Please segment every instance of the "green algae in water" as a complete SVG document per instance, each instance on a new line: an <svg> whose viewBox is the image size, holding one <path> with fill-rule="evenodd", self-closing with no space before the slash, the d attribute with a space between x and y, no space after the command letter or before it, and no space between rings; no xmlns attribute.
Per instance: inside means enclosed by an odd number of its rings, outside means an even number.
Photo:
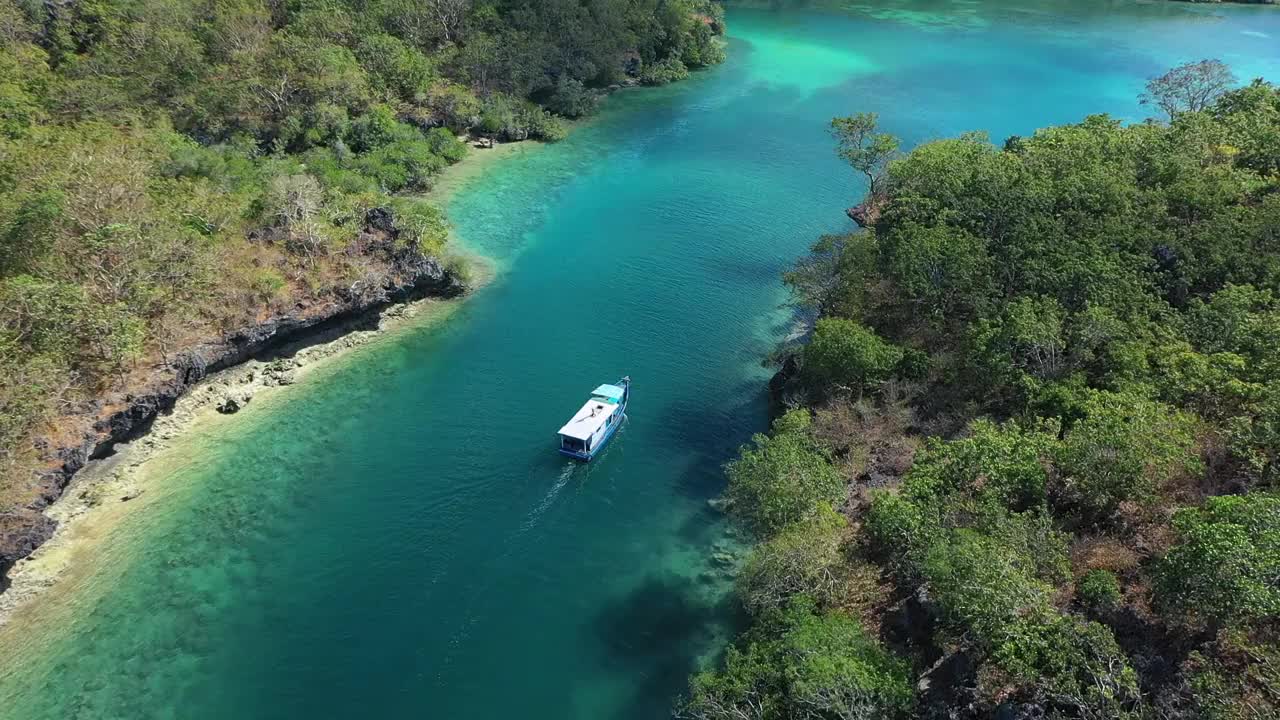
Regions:
<svg viewBox="0 0 1280 720"><path fill-rule="evenodd" d="M998 140L1102 110L1133 121L1146 115L1134 100L1145 79L1180 61L1217 56L1233 64L1241 77L1280 76L1280 13L1260 8L1183 9L1163 4L998 2L900 2L843 12L730 10L730 62L673 87L616 94L601 117L561 143L498 164L470 181L448 209L461 239L499 265L497 280L463 305L449 323L379 342L273 404L184 445L190 453L171 467L175 490L127 520L105 544L100 570L71 623L9 630L39 639L0 668L0 714L16 718L312 718L316 717L661 718L693 668L717 654L734 628L727 579L710 558L713 547L735 542L707 502L722 489L720 466L738 444L767 425L760 359L789 328L778 273L819 234L851 228L841 212L862 190L835 157L825 128L830 117L868 109L909 143L981 128ZM626 372L636 381L630 420L602 458L588 467L555 456L552 434L591 387Z"/></svg>

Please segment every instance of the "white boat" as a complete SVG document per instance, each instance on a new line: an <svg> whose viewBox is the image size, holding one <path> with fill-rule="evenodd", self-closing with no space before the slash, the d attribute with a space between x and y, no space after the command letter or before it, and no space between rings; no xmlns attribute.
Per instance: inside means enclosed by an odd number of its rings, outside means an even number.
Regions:
<svg viewBox="0 0 1280 720"><path fill-rule="evenodd" d="M630 377L625 377L615 385L607 384L601 385L594 390L590 398L558 432L560 453L579 460L590 461L604 448L625 419L625 411L629 397Z"/></svg>

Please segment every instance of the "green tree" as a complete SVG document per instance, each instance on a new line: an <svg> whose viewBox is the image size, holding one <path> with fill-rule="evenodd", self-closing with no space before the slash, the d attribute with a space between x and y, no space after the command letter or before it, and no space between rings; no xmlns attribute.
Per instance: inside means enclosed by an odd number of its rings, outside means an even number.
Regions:
<svg viewBox="0 0 1280 720"><path fill-rule="evenodd" d="M1024 373L1040 380L1052 380L1060 377L1070 369L1066 312L1054 298L1038 296L1016 298L1005 305L998 320L980 324L975 334L974 344L978 362L996 372L1012 370L1017 373Z"/></svg>
<svg viewBox="0 0 1280 720"><path fill-rule="evenodd" d="M640 74L640 79L643 84L653 86L660 86L686 79L689 75L689 70L679 58L668 58L663 60L645 65Z"/></svg>
<svg viewBox="0 0 1280 720"><path fill-rule="evenodd" d="M727 495L732 513L763 538L774 535L793 523L804 521L841 504L845 491L843 479L823 451L807 435L809 420L807 411L795 409L775 422L773 435L756 434L751 445L742 447L738 457L726 466L728 481Z"/></svg>
<svg viewBox="0 0 1280 720"><path fill-rule="evenodd" d="M833 386L855 390L859 395L875 388L890 377L903 354L901 349L885 341L869 329L852 320L834 317L818 319L812 338L802 351L803 373L813 387L827 388Z"/></svg>
<svg viewBox="0 0 1280 720"><path fill-rule="evenodd" d="M1115 513L1122 502L1149 500L1165 481L1178 474L1196 472L1200 464L1195 453L1194 419L1186 413L1132 393L1095 392L1085 403L1086 416L1067 432L1055 455L1055 466L1060 476L1065 500L1074 504L1093 519L1105 519Z"/></svg>
<svg viewBox="0 0 1280 720"><path fill-rule="evenodd" d="M598 96L592 91L584 87L581 81L568 77L562 76L558 80L546 102L548 109L560 115L570 118L580 118L594 113L598 103Z"/></svg>
<svg viewBox="0 0 1280 720"><path fill-rule="evenodd" d="M1268 484L1274 480L1277 459L1280 455L1280 382L1272 382L1260 389L1258 393L1260 397L1250 413L1229 418L1226 425L1226 434L1232 450L1261 483Z"/></svg>
<svg viewBox="0 0 1280 720"><path fill-rule="evenodd" d="M1280 713L1280 644L1273 633L1252 633L1239 630L1226 630L1218 633L1212 644L1191 653L1184 667L1194 717L1210 720L1251 720L1273 717Z"/></svg>
<svg viewBox="0 0 1280 720"><path fill-rule="evenodd" d="M1061 615L1052 611L1040 611L1014 621L1007 640L995 650L996 662L1014 677L1033 688L1036 694L1055 706L1070 710L1071 716L1089 720L1115 720L1140 717L1132 712L1140 698L1137 676L1109 629L1098 623Z"/></svg>
<svg viewBox="0 0 1280 720"><path fill-rule="evenodd" d="M1206 500L1202 507L1179 510L1172 523L1178 540L1162 561L1157 574L1156 597L1162 605L1192 618L1226 624L1271 619L1280 614L1280 505L1280 498L1270 494L1254 493L1249 495L1216 497Z"/></svg>
<svg viewBox="0 0 1280 720"><path fill-rule="evenodd" d="M860 314L865 301L864 283L874 267L876 259L876 243L873 237L865 233L853 233L845 235L824 235L812 246L808 255L802 257L783 277L796 305L814 313L819 317L837 315L856 318Z"/></svg>
<svg viewBox="0 0 1280 720"><path fill-rule="evenodd" d="M423 99L438 76L433 61L416 48L393 36L379 33L360 37L354 52L368 74L372 86L385 102L397 101L413 102Z"/></svg>
<svg viewBox="0 0 1280 720"><path fill-rule="evenodd" d="M770 612L747 637L743 647L729 649L723 670L702 673L692 678L689 698L682 702L676 716L690 720L730 720L738 718L778 719L792 717L838 718L845 720L890 720L906 717L914 701L907 665L889 654L874 641L854 618L837 612L817 613L812 600L799 595L784 609Z"/></svg>
<svg viewBox="0 0 1280 720"><path fill-rule="evenodd" d="M948 442L932 439L917 456L903 486L903 495L925 506L963 505L964 512L983 512L990 517L1008 512L1045 508L1047 499L1047 461L1056 446L1052 424L1043 429L1027 431L1013 422L1000 426L988 420L979 419L970 424L968 437ZM970 500L959 500L957 495L963 495Z"/></svg>
<svg viewBox="0 0 1280 720"><path fill-rule="evenodd" d="M865 518L866 538L873 553L884 561L893 570L910 582L918 580L920 575L919 568L923 561L923 555L945 533L933 508L923 508L915 502L899 493L885 490L872 492L870 505Z"/></svg>
<svg viewBox="0 0 1280 720"><path fill-rule="evenodd" d="M922 566L922 574L938 604L944 618L959 633L970 633L977 642L988 648L998 647L1014 636L1016 619L1027 611L1046 606L1051 588L1035 578L1027 563L994 540L973 530L961 529L951 532L927 551Z"/></svg>
<svg viewBox="0 0 1280 720"><path fill-rule="evenodd" d="M991 281L992 263L982 239L962 229L944 225L930 227L909 222L896 226L882 235L883 256L887 272L911 304L922 307L936 318L943 319L962 312L966 314L983 306L994 291Z"/></svg>
<svg viewBox="0 0 1280 720"><path fill-rule="evenodd" d="M878 132L878 115L864 112L845 117L832 118L830 131L837 142L837 154L868 179L868 193L875 198L883 191L881 182L889 162L897 156L899 149L899 140L893 135Z"/></svg>

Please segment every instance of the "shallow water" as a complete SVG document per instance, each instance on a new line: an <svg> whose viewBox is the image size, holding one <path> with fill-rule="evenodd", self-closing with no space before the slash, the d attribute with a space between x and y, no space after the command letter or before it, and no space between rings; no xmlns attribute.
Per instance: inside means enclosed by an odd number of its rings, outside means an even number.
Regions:
<svg viewBox="0 0 1280 720"><path fill-rule="evenodd" d="M674 87L618 94L602 116L563 142L494 165L458 194L449 209L462 242L497 261L498 277L449 320L366 348L274 401L187 439L163 467L169 490L86 551L73 596L20 617L0 638L0 647L23 651L0 660L0 715L16 718L307 718L321 717L568 718L663 718L689 671L721 650L733 622L725 578L709 560L714 545L733 541L706 502L723 487L719 466L734 447L767 424L760 359L789 328L778 273L820 233L850 228L841 211L862 192L856 178L834 158L824 127L831 116L870 109L909 143L981 128L997 139L1102 111L1133 121L1146 116L1135 100L1145 78L1181 61L1220 56L1242 76L1280 77L1280 10L1157 2L848 2L838 10L732 10L730 62ZM562 461L553 451L552 434L594 385L626 374L636 381L629 421L601 459L587 467Z"/></svg>

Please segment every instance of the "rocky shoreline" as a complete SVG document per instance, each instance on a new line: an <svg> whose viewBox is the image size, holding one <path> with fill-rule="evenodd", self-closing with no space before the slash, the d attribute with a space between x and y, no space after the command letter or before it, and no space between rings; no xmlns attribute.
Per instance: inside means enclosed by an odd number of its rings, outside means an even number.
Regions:
<svg viewBox="0 0 1280 720"><path fill-rule="evenodd" d="M149 498L144 496L155 484L140 478L139 468L173 445L173 441L195 428L198 423L229 411L229 401L239 410L258 398L294 384L328 361L402 327L416 326L418 320L449 296L425 296L381 305L309 325L306 329L294 329L293 340L285 340L277 333L269 347L262 347L242 362L206 374L191 383L160 412L146 421L146 430L137 430L131 438L116 440L108 455L87 459L79 470L69 474L61 495L40 514L53 530L26 556L15 561L9 573L7 590L0 594L0 626L6 624L15 611L58 582L71 567L78 525L95 517L92 511L135 501L145 504Z"/></svg>
<svg viewBox="0 0 1280 720"><path fill-rule="evenodd" d="M0 600L10 593L11 569L55 536L60 522L50 510L86 465L111 458L119 445L132 442L152 430L157 421L172 414L181 399L199 389L198 405L216 401L223 412L237 410L260 388L291 383L300 352L308 348L334 344L334 339L380 327L387 309L425 298L454 298L468 291L466 282L442 263L411 248L396 247L394 219L389 211L375 208L366 218L369 253L383 259L389 272L376 285L336 288L320 302L300 303L293 310L179 352L156 366L149 381L121 397L100 399L84 411L98 419L75 443L42 449L51 466L38 476L35 499L24 507L0 513ZM222 373L232 368L240 378L236 383Z"/></svg>

